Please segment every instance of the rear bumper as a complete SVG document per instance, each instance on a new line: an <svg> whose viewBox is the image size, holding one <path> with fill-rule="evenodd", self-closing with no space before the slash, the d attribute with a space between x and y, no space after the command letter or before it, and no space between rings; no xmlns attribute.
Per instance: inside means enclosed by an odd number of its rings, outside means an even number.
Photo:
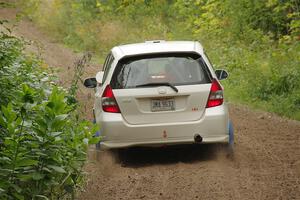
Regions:
<svg viewBox="0 0 300 200"><path fill-rule="evenodd" d="M105 149L119 148L123 148L135 146L148 146L153 147L157 146L170 145L189 144L195 144L195 140L189 137L188 137L186 138L170 138L166 140L159 139L155 140L139 141L135 140L131 141L105 141L101 142L101 147ZM204 140L200 143L228 143L228 139L229 139L228 135L224 135L226 136L206 137L202 139Z"/></svg>
<svg viewBox="0 0 300 200"><path fill-rule="evenodd" d="M162 123L156 124L134 125L128 124L123 118L121 114L109 113L102 113L97 119L97 123L100 125L102 138L101 145L105 148L122 148L134 146L151 146L185 144L195 143L194 138L195 134L199 134L203 138L202 143L223 143L228 142L228 112L226 104L223 105L206 109L205 113L200 120L180 123Z"/></svg>

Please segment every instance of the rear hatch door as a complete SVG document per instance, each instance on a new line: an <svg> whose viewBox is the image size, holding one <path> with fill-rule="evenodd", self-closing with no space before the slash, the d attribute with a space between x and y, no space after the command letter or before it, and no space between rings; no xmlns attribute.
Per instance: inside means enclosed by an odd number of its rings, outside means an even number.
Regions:
<svg viewBox="0 0 300 200"><path fill-rule="evenodd" d="M149 55L137 56L121 60L116 67L111 83L115 97L121 111L123 117L127 123L135 125L167 123L175 123L193 121L201 119L205 111L207 100L210 92L211 82L210 74L206 66L199 55L188 53L180 53L176 54L169 54Z"/></svg>

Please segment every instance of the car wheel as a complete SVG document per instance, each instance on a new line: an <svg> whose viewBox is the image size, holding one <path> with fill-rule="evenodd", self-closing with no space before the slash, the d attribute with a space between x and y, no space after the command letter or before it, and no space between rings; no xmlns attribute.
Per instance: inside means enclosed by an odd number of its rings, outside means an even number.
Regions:
<svg viewBox="0 0 300 200"><path fill-rule="evenodd" d="M231 120L229 120L229 126L228 124L229 134L229 146L233 147L234 145L234 132L233 125Z"/></svg>
<svg viewBox="0 0 300 200"><path fill-rule="evenodd" d="M234 153L234 131L233 124L231 120L229 120L228 126L229 134L229 138L228 142L227 151L228 156L232 157Z"/></svg>
<svg viewBox="0 0 300 200"><path fill-rule="evenodd" d="M94 146L96 146L96 150L100 150L101 149L100 142L99 142Z"/></svg>
<svg viewBox="0 0 300 200"><path fill-rule="evenodd" d="M96 146L96 150L100 150L101 147L100 142L100 141L94 146ZM101 131L97 131L94 136L97 137L99 137L101 135L100 132Z"/></svg>

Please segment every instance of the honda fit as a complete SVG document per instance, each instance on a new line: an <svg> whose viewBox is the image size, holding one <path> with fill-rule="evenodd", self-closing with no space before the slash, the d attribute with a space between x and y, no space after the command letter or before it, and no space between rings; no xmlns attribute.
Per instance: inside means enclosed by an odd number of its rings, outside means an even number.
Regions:
<svg viewBox="0 0 300 200"><path fill-rule="evenodd" d="M153 146L202 143L233 143L233 136L232 127L229 120L227 105L224 101L223 90L220 80L227 78L228 74L225 70L214 70L200 43L193 41L148 41L141 43L117 46L112 49L106 59L103 67L103 71L99 71L96 76L85 80L84 85L89 88L95 88L95 97L94 112L95 122L99 125L102 138L100 143L102 148L121 148L135 146Z"/></svg>

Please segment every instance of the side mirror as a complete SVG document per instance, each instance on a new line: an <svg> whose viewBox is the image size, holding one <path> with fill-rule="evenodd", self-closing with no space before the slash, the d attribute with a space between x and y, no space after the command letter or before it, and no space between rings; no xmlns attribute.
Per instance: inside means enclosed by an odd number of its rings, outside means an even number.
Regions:
<svg viewBox="0 0 300 200"><path fill-rule="evenodd" d="M216 75L218 79L218 80L222 80L227 79L229 75L227 71L225 70L215 70Z"/></svg>
<svg viewBox="0 0 300 200"><path fill-rule="evenodd" d="M100 84L102 84L104 72L102 71L101 71L97 73L96 76L96 81Z"/></svg>
<svg viewBox="0 0 300 200"><path fill-rule="evenodd" d="M96 78L89 78L84 81L84 86L88 88L95 88L97 86L97 82Z"/></svg>

